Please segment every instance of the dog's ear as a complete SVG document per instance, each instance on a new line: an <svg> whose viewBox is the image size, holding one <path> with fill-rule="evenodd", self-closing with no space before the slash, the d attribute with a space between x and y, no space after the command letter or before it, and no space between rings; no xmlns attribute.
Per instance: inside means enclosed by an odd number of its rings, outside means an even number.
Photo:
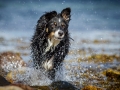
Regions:
<svg viewBox="0 0 120 90"><path fill-rule="evenodd" d="M55 11L51 11L53 12L46 12L45 17L47 21L47 22L57 15L57 12Z"/></svg>
<svg viewBox="0 0 120 90"><path fill-rule="evenodd" d="M68 6L68 8L66 8L61 11L61 15L64 19L65 20L69 22L70 20L71 14L70 16L71 10Z"/></svg>

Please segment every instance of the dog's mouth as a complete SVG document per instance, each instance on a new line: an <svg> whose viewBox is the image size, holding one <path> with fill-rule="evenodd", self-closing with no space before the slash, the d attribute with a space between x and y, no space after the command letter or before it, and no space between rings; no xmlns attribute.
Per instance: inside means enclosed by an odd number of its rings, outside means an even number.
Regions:
<svg viewBox="0 0 120 90"><path fill-rule="evenodd" d="M60 37L55 37L54 35L54 39L57 40L62 40L64 38Z"/></svg>

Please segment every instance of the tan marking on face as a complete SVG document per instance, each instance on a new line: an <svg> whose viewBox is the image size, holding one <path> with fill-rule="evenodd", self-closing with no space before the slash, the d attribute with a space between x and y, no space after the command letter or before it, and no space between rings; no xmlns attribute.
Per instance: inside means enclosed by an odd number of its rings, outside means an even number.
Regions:
<svg viewBox="0 0 120 90"><path fill-rule="evenodd" d="M48 32L48 28L46 28L46 32Z"/></svg>
<svg viewBox="0 0 120 90"><path fill-rule="evenodd" d="M51 32L49 36L48 37L51 41L52 37L53 39L54 37L55 32Z"/></svg>
<svg viewBox="0 0 120 90"><path fill-rule="evenodd" d="M54 21L54 25L57 25L56 21L55 23Z"/></svg>

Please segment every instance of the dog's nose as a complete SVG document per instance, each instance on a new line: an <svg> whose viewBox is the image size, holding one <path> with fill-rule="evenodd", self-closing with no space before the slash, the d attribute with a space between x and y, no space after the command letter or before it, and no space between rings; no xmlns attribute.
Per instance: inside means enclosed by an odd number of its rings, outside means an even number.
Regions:
<svg viewBox="0 0 120 90"><path fill-rule="evenodd" d="M64 34L63 31L59 31L58 33L60 37L61 36Z"/></svg>

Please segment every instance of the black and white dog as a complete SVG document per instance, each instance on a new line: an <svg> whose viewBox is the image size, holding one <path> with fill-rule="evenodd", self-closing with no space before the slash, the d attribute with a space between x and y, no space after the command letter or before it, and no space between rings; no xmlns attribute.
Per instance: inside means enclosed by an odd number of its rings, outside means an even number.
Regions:
<svg viewBox="0 0 120 90"><path fill-rule="evenodd" d="M56 11L54 11L48 12L41 16L37 23L35 32L33 37L31 41L31 51L34 64L37 69L41 69L45 71L50 79L54 80L55 78L55 72L59 69L62 64L63 61L65 57L68 54L70 42L69 38L70 40L68 29L70 19L71 15L70 16L71 10L70 8L66 8L62 10L60 14L59 12L58 15Z"/></svg>

